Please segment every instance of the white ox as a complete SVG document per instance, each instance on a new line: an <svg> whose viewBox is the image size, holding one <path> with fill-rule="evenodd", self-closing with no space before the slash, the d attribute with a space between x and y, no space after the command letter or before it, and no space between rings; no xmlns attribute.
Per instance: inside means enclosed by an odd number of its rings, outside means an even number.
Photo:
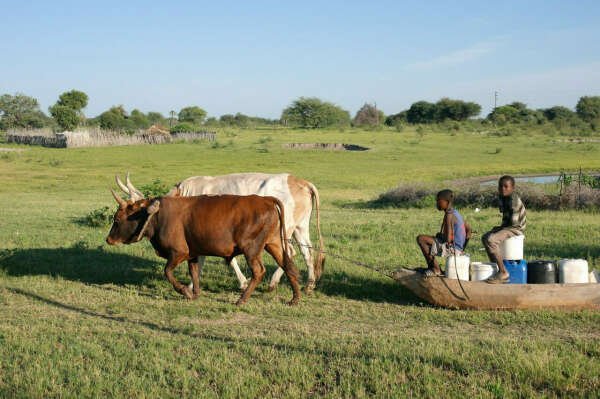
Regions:
<svg viewBox="0 0 600 399"><path fill-rule="evenodd" d="M323 247L319 216L320 201L318 191L312 183L288 174L241 173L217 176L199 176L187 178L174 186L166 195L173 196L219 195L223 194L272 196L277 198L283 203L285 212L285 221L287 236L295 239L306 263L308 274L306 292L314 289L316 282L321 277L325 256L322 251ZM309 228L314 200L316 215L316 224L319 242L319 250L315 263L310 239ZM234 258L231 264L240 284L240 289L246 289L248 282ZM282 268L278 268L271 278L269 285L269 291L275 290L284 272ZM118 185L127 193L135 190L127 176L127 187L117 178ZM198 262L200 269L204 263L204 257L199 257ZM295 255L294 246L289 246L291 258Z"/></svg>

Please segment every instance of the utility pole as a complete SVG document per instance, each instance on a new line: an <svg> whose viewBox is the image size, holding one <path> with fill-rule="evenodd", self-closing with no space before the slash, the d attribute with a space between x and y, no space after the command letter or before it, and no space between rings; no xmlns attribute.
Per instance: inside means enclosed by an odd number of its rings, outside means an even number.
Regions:
<svg viewBox="0 0 600 399"><path fill-rule="evenodd" d="M494 111L497 107L498 92L496 90L494 93Z"/></svg>
<svg viewBox="0 0 600 399"><path fill-rule="evenodd" d="M171 112L170 110L170 117L171 115L170 122L170 127L172 127L175 113L176 112L172 110Z"/></svg>

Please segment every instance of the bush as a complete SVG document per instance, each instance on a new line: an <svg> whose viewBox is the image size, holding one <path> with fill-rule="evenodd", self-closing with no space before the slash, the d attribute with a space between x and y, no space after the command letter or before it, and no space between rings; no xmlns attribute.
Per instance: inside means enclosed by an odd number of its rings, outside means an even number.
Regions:
<svg viewBox="0 0 600 399"><path fill-rule="evenodd" d="M77 127L80 121L80 117L77 113L77 111L67 106L61 105L56 104L49 109L52 116L56 121L59 126L64 130L72 130Z"/></svg>
<svg viewBox="0 0 600 399"><path fill-rule="evenodd" d="M591 121L595 119L600 118L600 96L585 96L580 98L576 106L576 111L580 118L586 121Z"/></svg>
<svg viewBox="0 0 600 399"><path fill-rule="evenodd" d="M323 101L317 98L309 98L301 97L296 100L287 108L283 110L281 119L284 123L288 123L294 126L309 128L321 128L333 126L348 126L350 122L350 113L331 103Z"/></svg>
<svg viewBox="0 0 600 399"><path fill-rule="evenodd" d="M82 223L90 227L104 227L109 226L112 222L115 211L110 208L111 207L106 206L96 209L92 211L83 218Z"/></svg>
<svg viewBox="0 0 600 399"><path fill-rule="evenodd" d="M156 178L151 184L145 185L140 186L140 190L146 198L162 196L166 194L171 188L171 187L161 182L160 178Z"/></svg>
<svg viewBox="0 0 600 399"><path fill-rule="evenodd" d="M195 132L198 130L193 124L183 122L185 123L179 123L169 129L171 133L180 132Z"/></svg>
<svg viewBox="0 0 600 399"><path fill-rule="evenodd" d="M186 108L181 109L178 115L178 120L181 122L188 122L192 124L201 124L204 120L207 114L206 111L197 106L184 107Z"/></svg>
<svg viewBox="0 0 600 399"><path fill-rule="evenodd" d="M562 194L549 194L544 191L541 185L521 183L515 188L526 208L538 210L581 209L594 210L600 208L600 189L596 189L586 185L579 186L575 184L571 184L564 189ZM435 197L440 188L429 185L415 184L406 184L397 187L381 195L369 204L374 207L422 208L427 207L435 207ZM456 192L455 204L457 208L470 207L498 207L498 192L495 186L482 187L477 183L473 183L451 188Z"/></svg>

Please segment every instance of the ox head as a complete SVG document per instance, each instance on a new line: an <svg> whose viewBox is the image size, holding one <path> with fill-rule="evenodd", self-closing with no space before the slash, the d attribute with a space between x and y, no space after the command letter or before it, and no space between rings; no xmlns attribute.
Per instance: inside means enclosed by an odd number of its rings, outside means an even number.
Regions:
<svg viewBox="0 0 600 399"><path fill-rule="evenodd" d="M127 187L121 184L117 176L117 183L125 191L124 187L128 188L128 192L130 195L130 200L126 201L121 198L115 191L111 189L112 194L119 205L119 209L115 213L112 227L105 241L111 245L117 245L120 243L130 244L140 241L153 215L158 212L161 202L157 199L144 199L142 193L134 188L127 175Z"/></svg>

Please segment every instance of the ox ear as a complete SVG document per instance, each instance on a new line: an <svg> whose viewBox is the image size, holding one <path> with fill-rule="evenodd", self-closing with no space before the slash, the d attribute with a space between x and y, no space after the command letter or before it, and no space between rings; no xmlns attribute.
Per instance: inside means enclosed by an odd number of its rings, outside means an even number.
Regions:
<svg viewBox="0 0 600 399"><path fill-rule="evenodd" d="M160 200L156 199L154 200L153 200L151 204L147 207L147 211L149 215L152 215L159 211L160 204Z"/></svg>

